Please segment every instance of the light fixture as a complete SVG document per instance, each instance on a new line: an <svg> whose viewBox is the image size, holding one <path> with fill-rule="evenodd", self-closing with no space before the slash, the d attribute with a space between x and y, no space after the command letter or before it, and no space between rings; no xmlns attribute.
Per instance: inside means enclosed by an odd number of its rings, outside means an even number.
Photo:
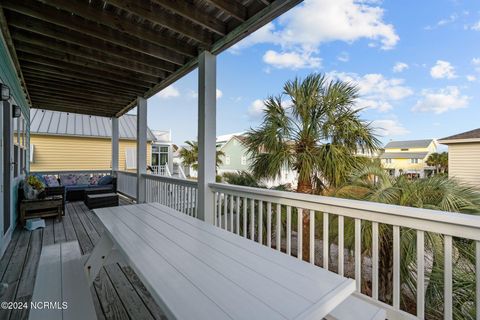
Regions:
<svg viewBox="0 0 480 320"><path fill-rule="evenodd" d="M1 99L2 101L6 101L10 99L10 89L7 85L3 84L0 84L1 88Z"/></svg>
<svg viewBox="0 0 480 320"><path fill-rule="evenodd" d="M21 109L20 107L16 105L12 105L12 118L19 118L21 115Z"/></svg>

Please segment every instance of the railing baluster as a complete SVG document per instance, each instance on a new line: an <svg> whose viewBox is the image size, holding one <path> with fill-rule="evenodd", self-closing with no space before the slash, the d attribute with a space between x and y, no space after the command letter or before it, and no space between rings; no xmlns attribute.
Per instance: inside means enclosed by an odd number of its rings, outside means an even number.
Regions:
<svg viewBox="0 0 480 320"><path fill-rule="evenodd" d="M310 210L309 214L310 218L309 225L309 260L311 264L315 264L315 212L314 210Z"/></svg>
<svg viewBox="0 0 480 320"><path fill-rule="evenodd" d="M234 213L233 212L234 196L232 194L230 197L230 211L230 232L232 232L233 233L234 231L233 220L234 222L233 217Z"/></svg>
<svg viewBox="0 0 480 320"><path fill-rule="evenodd" d="M357 218L355 220L355 272L356 288L358 292L361 292L361 261L362 263L361 254L361 220Z"/></svg>
<svg viewBox="0 0 480 320"><path fill-rule="evenodd" d="M480 320L480 241L476 241L476 260L475 258L476 264L476 320Z"/></svg>
<svg viewBox="0 0 480 320"><path fill-rule="evenodd" d="M452 319L453 315L452 296L452 283L453 279L452 274L452 237L445 235L444 238L444 300L445 298L444 305L445 305L444 310L444 319Z"/></svg>
<svg viewBox="0 0 480 320"><path fill-rule="evenodd" d="M250 217L250 239L252 240L256 239L254 238L255 224L255 199L250 199L250 210L251 208Z"/></svg>
<svg viewBox="0 0 480 320"><path fill-rule="evenodd" d="M394 225L393 228L393 306L396 310L400 308L400 227Z"/></svg>
<svg viewBox="0 0 480 320"><path fill-rule="evenodd" d="M327 269L328 271L329 265L329 214L325 212L323 214L323 268Z"/></svg>
<svg viewBox="0 0 480 320"><path fill-rule="evenodd" d="M219 192L218 195L217 210L217 214L216 225L217 227L221 227L221 216L222 204L222 193Z"/></svg>
<svg viewBox="0 0 480 320"><path fill-rule="evenodd" d="M226 230L227 230L227 226L228 206L228 201L229 195L225 193L224 196L224 203L223 214L223 218L222 220L223 226L220 227L224 228Z"/></svg>
<svg viewBox="0 0 480 320"><path fill-rule="evenodd" d="M247 235L247 198L243 197L243 235L246 239Z"/></svg>
<svg viewBox="0 0 480 320"><path fill-rule="evenodd" d="M263 244L263 201L259 200L258 203L258 224L257 222L258 232L257 239L258 243Z"/></svg>
<svg viewBox="0 0 480 320"><path fill-rule="evenodd" d="M337 247L338 253L338 274L342 276L344 276L344 217L342 216L338 216L338 249Z"/></svg>
<svg viewBox="0 0 480 320"><path fill-rule="evenodd" d="M377 222L372 222L372 298L378 301L379 277L378 273L379 267L379 226Z"/></svg>
<svg viewBox="0 0 480 320"><path fill-rule="evenodd" d="M292 217L291 212L291 206L287 206L287 214L286 233L286 254L290 256L291 254L291 237L292 233L291 218Z"/></svg>
<svg viewBox="0 0 480 320"><path fill-rule="evenodd" d="M303 225L302 227L303 219L303 211L301 208L297 208L297 258L301 260L302 260L303 250L303 241L302 237L303 237L302 231Z"/></svg>
<svg viewBox="0 0 480 320"><path fill-rule="evenodd" d="M240 196L237 196L236 199L236 210L235 214L236 220L236 234L239 235L240 235Z"/></svg>
<svg viewBox="0 0 480 320"><path fill-rule="evenodd" d="M416 235L417 233L416 251L417 249L417 286L416 284L417 290L417 317L420 319L424 319L424 315L425 303L424 299L425 295L424 282L424 264L425 266L424 257L424 231L417 230Z"/></svg>
<svg viewBox="0 0 480 320"><path fill-rule="evenodd" d="M271 247L271 227L272 215L272 211L271 202L268 202L267 205L267 241L267 245L270 249Z"/></svg>
<svg viewBox="0 0 480 320"><path fill-rule="evenodd" d="M279 251L281 251L281 209L281 204L277 204L276 209L276 249Z"/></svg>
<svg viewBox="0 0 480 320"><path fill-rule="evenodd" d="M217 223L218 206L218 194L220 193L216 192L214 194L215 203L214 208L214 224L216 227Z"/></svg>

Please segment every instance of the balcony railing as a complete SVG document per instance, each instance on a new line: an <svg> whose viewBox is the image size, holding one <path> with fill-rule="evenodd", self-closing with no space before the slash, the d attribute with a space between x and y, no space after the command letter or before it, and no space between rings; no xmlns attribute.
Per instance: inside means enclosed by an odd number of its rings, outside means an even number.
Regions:
<svg viewBox="0 0 480 320"><path fill-rule="evenodd" d="M134 200L136 200L137 194L137 174L132 172L122 171L116 171L117 181L117 191L122 194Z"/></svg>
<svg viewBox="0 0 480 320"><path fill-rule="evenodd" d="M480 216L328 197L223 184L213 183L208 186L215 194L215 225L299 259L303 258L304 239L308 239L309 262L344 276L356 279L358 296L386 309L389 318L425 318L425 295L430 279L433 255L430 245L433 234L440 240L443 275L442 306L446 318L453 313L453 298L458 289L453 287L453 267L460 262L454 245L460 243L474 248L472 262L473 268L474 286L480 282ZM191 216L196 216L197 181L146 174L146 202L159 202ZM405 267L413 274L415 290L413 296L407 297L414 307L410 307L415 316L403 311L405 279L400 279ZM412 263L406 267L402 251L405 244L414 247ZM476 296L472 295L466 303L480 310L480 288L476 286ZM132 179L124 185L135 188L134 178L127 174L119 176L119 188L123 179ZM309 216L308 237L303 236L305 227L303 223L305 215ZM391 265L381 268L387 258L382 255L390 256ZM385 292L385 278L389 281L390 292ZM385 234L389 242L385 244ZM387 269L388 275L383 274Z"/></svg>

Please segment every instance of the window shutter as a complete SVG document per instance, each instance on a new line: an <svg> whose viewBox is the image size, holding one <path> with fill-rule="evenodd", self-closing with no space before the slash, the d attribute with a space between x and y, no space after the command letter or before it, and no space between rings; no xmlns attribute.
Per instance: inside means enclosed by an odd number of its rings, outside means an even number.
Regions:
<svg viewBox="0 0 480 320"><path fill-rule="evenodd" d="M136 169L137 166L136 161L136 149L134 148L126 148L125 153L126 151L126 169Z"/></svg>

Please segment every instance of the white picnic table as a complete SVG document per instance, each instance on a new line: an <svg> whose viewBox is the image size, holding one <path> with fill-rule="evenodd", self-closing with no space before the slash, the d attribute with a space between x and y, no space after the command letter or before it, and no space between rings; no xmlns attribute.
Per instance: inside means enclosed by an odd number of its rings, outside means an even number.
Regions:
<svg viewBox="0 0 480 320"><path fill-rule="evenodd" d="M317 319L322 319L356 290L354 281L325 270L189 216L157 203L149 203L93 210L107 229L84 266L88 277L92 281L113 248L118 250L137 274L169 319Z"/></svg>

